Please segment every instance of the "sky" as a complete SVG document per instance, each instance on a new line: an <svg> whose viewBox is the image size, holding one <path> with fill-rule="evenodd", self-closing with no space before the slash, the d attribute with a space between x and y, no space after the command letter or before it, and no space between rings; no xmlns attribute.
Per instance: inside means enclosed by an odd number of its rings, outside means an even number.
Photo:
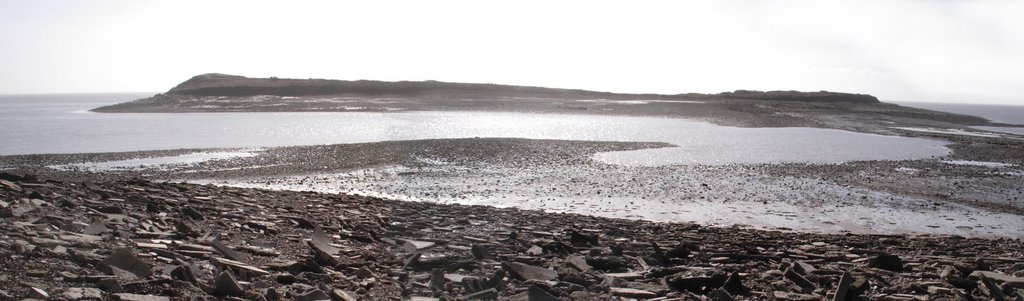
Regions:
<svg viewBox="0 0 1024 301"><path fill-rule="evenodd" d="M823 90L872 94L884 100L1013 104L1024 104L1024 1L911 0L851 1L312 1L0 0L0 94L164 91L194 75L213 72L258 77L400 80L429 80L508 84L640 93L713 93L736 90Z"/></svg>

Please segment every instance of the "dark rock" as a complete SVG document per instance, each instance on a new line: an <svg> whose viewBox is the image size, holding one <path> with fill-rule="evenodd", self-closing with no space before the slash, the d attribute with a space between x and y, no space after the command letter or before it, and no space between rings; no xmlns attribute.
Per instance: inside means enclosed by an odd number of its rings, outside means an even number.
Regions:
<svg viewBox="0 0 1024 301"><path fill-rule="evenodd" d="M120 293L125 291L118 280L114 278L105 278L97 281L97 286L104 291L111 293Z"/></svg>
<svg viewBox="0 0 1024 301"><path fill-rule="evenodd" d="M678 290L699 293L707 292L723 286L728 279L728 276L721 272L709 269L692 268L666 278L665 282L668 286Z"/></svg>
<svg viewBox="0 0 1024 301"><path fill-rule="evenodd" d="M674 247L664 254L669 258L687 259L691 253L691 252L700 249L696 245L692 244L681 244Z"/></svg>
<svg viewBox="0 0 1024 301"><path fill-rule="evenodd" d="M586 263L595 269L605 271L623 271L629 267L629 261L622 257L616 256L595 256L586 258Z"/></svg>
<svg viewBox="0 0 1024 301"><path fill-rule="evenodd" d="M182 208L182 213L194 220L203 220L204 218L203 214L198 211L190 206L185 206L187 207Z"/></svg>
<svg viewBox="0 0 1024 301"><path fill-rule="evenodd" d="M551 294L545 290L536 285L532 285L528 288L527 297L527 301L559 301L561 300Z"/></svg>
<svg viewBox="0 0 1024 301"><path fill-rule="evenodd" d="M283 284L292 284L296 282L296 278L293 274L280 274L276 275L275 280L277 282Z"/></svg>
<svg viewBox="0 0 1024 301"><path fill-rule="evenodd" d="M244 290L235 277L229 270L225 270L218 275L214 280L213 286L215 294L222 296L240 296L244 295Z"/></svg>
<svg viewBox="0 0 1024 301"><path fill-rule="evenodd" d="M1002 287L996 284L989 278L981 274L979 281L982 283L979 287L981 292L989 296L992 300L999 301L1003 301L1008 299L1004 293Z"/></svg>
<svg viewBox="0 0 1024 301"><path fill-rule="evenodd" d="M196 285L199 283L196 274L196 270L193 266L187 265L180 265L170 272L170 274L172 279L187 282Z"/></svg>
<svg viewBox="0 0 1024 301"><path fill-rule="evenodd" d="M431 273L430 278L428 283L428 287L437 294L438 293L445 291L445 282L444 271L440 269L433 269Z"/></svg>
<svg viewBox="0 0 1024 301"><path fill-rule="evenodd" d="M792 268L794 271L802 275L808 275L812 273L817 270L812 265L807 263L803 261L797 261L793 264Z"/></svg>
<svg viewBox="0 0 1024 301"><path fill-rule="evenodd" d="M477 244L473 244L471 247L471 252L473 256L476 260L482 260L489 259L493 258L490 251L488 247L483 245Z"/></svg>
<svg viewBox="0 0 1024 301"><path fill-rule="evenodd" d="M742 281L738 273L733 272L728 278L721 288L730 294L735 295L744 295L742 296L750 295L750 289L743 285Z"/></svg>
<svg viewBox="0 0 1024 301"><path fill-rule="evenodd" d="M791 281L799 286L803 289L804 293L809 293L814 291L817 287L817 286L798 273L797 273L791 269L787 269L784 273L785 278Z"/></svg>
<svg viewBox="0 0 1024 301"><path fill-rule="evenodd" d="M729 293L722 289L717 289L712 291L709 295L710 299L713 301L733 301L734 299Z"/></svg>
<svg viewBox="0 0 1024 301"><path fill-rule="evenodd" d="M848 298L854 298L861 295L867 291L870 287L870 283L867 278L861 277L854 277L854 281L850 284L848 292L847 291Z"/></svg>
<svg viewBox="0 0 1024 301"><path fill-rule="evenodd" d="M877 268L890 271L897 272L903 272L903 265L902 261L899 257L895 255L886 254L882 254L877 256L870 259L869 263L869 267Z"/></svg>
<svg viewBox="0 0 1024 301"><path fill-rule="evenodd" d="M849 292L850 286L854 281L852 275L849 274L849 272L844 272L840 279L835 291L833 295L832 301L844 301L851 300L856 296L852 296Z"/></svg>
<svg viewBox="0 0 1024 301"><path fill-rule="evenodd" d="M599 244L599 236L596 234L585 234L574 231L570 232L570 241L573 246L578 247L584 247L595 246Z"/></svg>

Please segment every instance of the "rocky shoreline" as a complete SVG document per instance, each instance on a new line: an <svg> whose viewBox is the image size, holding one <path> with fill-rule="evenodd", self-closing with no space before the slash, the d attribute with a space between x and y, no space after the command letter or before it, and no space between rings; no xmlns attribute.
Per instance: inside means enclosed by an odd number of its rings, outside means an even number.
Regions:
<svg viewBox="0 0 1024 301"><path fill-rule="evenodd" d="M207 299L250 300L402 300L614 300L619 298L658 300L860 300L1009 300L1024 298L1024 246L1022 240L929 236L816 234L713 227L676 223L662 223L478 206L443 205L331 194L261 190L135 180L68 182L1 173L2 225L0 299L113 300L197 300Z"/></svg>

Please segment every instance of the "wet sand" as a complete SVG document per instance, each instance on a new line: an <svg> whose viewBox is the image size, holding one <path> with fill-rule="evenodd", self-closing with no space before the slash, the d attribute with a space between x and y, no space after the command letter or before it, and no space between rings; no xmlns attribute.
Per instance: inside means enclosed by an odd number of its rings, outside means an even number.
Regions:
<svg viewBox="0 0 1024 301"><path fill-rule="evenodd" d="M489 138L475 139L425 140L221 151L225 154L246 154L240 157L169 166L154 165L128 169L92 170L86 162L129 159L140 156L172 156L197 151L153 152L82 155L45 155L4 157L4 166L36 161L35 166L25 165L17 170L75 180L141 178L159 181L184 181L246 187L368 195L393 199L532 209L610 217L724 226L738 225L759 228L835 233L928 233L983 237L1024 237L1022 177L1024 168L1018 163L987 164L973 160L972 152L958 149L952 156L920 160L851 162L842 164L739 164L723 165L623 166L606 164L594 159L596 153L671 146L663 143L627 143Z"/></svg>

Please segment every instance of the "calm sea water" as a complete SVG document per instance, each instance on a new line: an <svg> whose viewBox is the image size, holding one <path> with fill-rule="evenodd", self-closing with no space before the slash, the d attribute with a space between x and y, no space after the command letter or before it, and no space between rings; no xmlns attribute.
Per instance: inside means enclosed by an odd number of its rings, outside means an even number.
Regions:
<svg viewBox="0 0 1024 301"><path fill-rule="evenodd" d="M363 112L315 113L117 113L93 113L86 110L102 105L126 101L151 94L95 94L87 95L0 96L0 154L108 152L189 148L236 147L261 147L425 139L485 137L515 137L519 138L667 142L680 147L599 154L597 158L606 162L629 165L761 163L780 162L834 163L853 160L910 159L946 155L949 151L940 141L864 134L836 130L805 128L735 128L679 119L666 118L514 113L446 112L369 113Z"/></svg>

